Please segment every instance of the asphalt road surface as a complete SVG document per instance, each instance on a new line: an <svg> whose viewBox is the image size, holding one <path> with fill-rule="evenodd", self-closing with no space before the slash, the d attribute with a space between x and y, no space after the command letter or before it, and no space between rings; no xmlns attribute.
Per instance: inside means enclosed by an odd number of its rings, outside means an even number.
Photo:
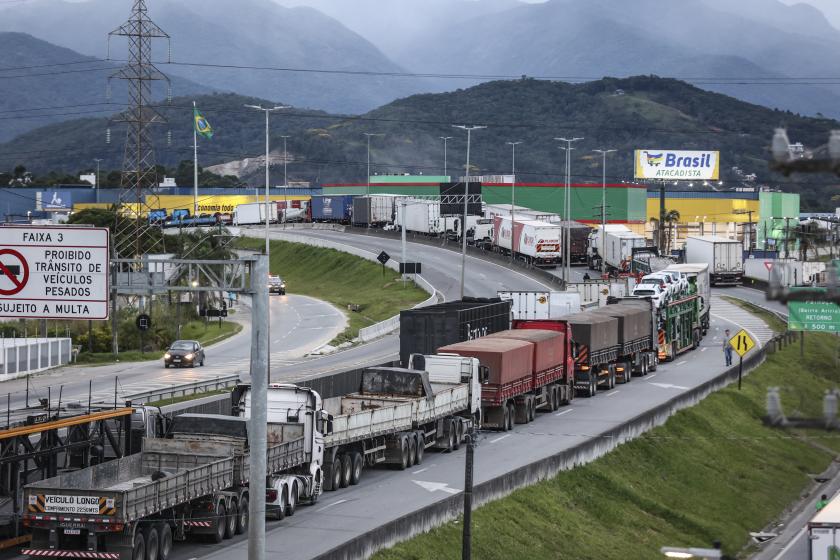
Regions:
<svg viewBox="0 0 840 560"><path fill-rule="evenodd" d="M93 401L113 402L115 386L120 400L127 395L239 373L244 379L248 377L251 344L250 311L248 305L238 304L235 308L237 312L230 318L243 324L243 329L237 334L219 343L207 347L205 367L164 369L162 361L119 363L100 366L69 366L46 371L30 377L29 388L29 405L48 395L47 387L51 387L51 401L57 405L60 386L62 405L73 401L87 403L90 382L92 383ZM271 295L270 300L272 364L294 364L305 354L327 343L344 329L346 318L340 311L325 302L304 296L291 295L285 296ZM22 378L0 383L0 392L4 408L7 394L11 393L11 410L21 409L26 406L26 380Z"/></svg>

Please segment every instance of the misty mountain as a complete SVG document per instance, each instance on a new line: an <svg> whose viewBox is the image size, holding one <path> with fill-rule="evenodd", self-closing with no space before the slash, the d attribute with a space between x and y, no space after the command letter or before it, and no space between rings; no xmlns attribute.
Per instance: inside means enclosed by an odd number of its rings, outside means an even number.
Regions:
<svg viewBox="0 0 840 560"><path fill-rule="evenodd" d="M395 101L357 118L293 109L272 116L273 184L282 183L282 135L288 135L289 180L320 183L364 181L366 170L366 132L384 133L384 137L371 139L371 159L374 173L443 174L442 136L449 136L448 173L460 177L465 163L465 135L451 124L484 124L489 128L474 132L471 152L473 174L506 174L510 172L510 148L506 141L523 141L517 149L517 175L520 181L556 181L562 177L564 161L554 137L568 135L585 137L573 154L572 169L573 181L598 183L601 179L600 158L591 151L600 147L620 150L609 158L607 178L617 181L633 179L633 150L645 148L720 149L722 178L730 185L739 184L733 166L758 175L760 181L802 193L804 209L829 209L831 196L840 194L837 178L815 176L786 178L772 174L768 169L769 145L775 126L787 125L792 141L815 147L825 143L838 121L804 117L747 103L672 79L637 77L625 79L606 79L578 84L529 79L493 82L447 93L417 95ZM0 147L0 170L20 163L40 174L53 170L73 172L84 162L102 156L104 169L121 165L123 138L116 131L111 146L89 140L101 137L106 119L80 119L35 130ZM262 186L264 166L257 159L263 155L262 116L241 108L244 103L268 103L262 100L230 94L198 97L198 103L216 131L212 140L199 140L199 165L226 164L228 174L248 159L243 180ZM156 129L157 161L171 167L192 156L191 100L177 98L166 112L172 132L172 144L167 146L164 128ZM3 157L13 146L20 156Z"/></svg>
<svg viewBox="0 0 840 560"><path fill-rule="evenodd" d="M3 122L0 128L0 141L7 141L24 132L79 115L92 114L109 115L119 110L125 101L125 88L120 80L112 80L112 101L106 99L107 78L119 67L114 63L107 63L43 41L24 33L0 32L0 113ZM183 78L174 78L173 87L183 93L208 93L209 89ZM165 99L166 89L162 83L153 88L154 99Z"/></svg>
<svg viewBox="0 0 840 560"><path fill-rule="evenodd" d="M402 68L390 60L370 43L335 20L310 7L286 8L268 0L237 0L236 4L225 0L156 0L147 2L149 17L171 36L173 64L166 64L168 53L166 40L153 40L153 58L167 75L185 77L220 91L231 91L264 98L282 98L298 106L323 108L339 112L362 112L398 97L426 89L422 81L397 78L312 72L316 70L337 70L347 72L403 72ZM91 56L104 57L108 54L107 34L129 18L131 3L102 0L75 2L60 0L33 0L0 7L0 30L23 30L37 37ZM110 56L118 60L126 58L126 40L118 38L111 41ZM295 71L235 68L229 66L281 68ZM211 64L216 67L196 66L190 63ZM175 89L174 96L186 93Z"/></svg>

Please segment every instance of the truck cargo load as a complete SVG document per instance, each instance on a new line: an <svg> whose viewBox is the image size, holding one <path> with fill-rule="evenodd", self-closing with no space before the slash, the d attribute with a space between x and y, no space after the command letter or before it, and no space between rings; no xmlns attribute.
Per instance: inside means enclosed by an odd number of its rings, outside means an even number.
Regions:
<svg viewBox="0 0 840 560"><path fill-rule="evenodd" d="M541 372L563 366L565 337L564 333L556 331L535 329L518 329L503 331L489 335L487 339L499 338L529 342L533 344L533 368L535 372Z"/></svg>
<svg viewBox="0 0 840 560"><path fill-rule="evenodd" d="M581 312L581 294L577 292L556 292L511 291L509 292L498 292L498 296L504 300L512 301L511 316L514 321L531 320L550 320L559 319L567 315Z"/></svg>
<svg viewBox="0 0 840 560"><path fill-rule="evenodd" d="M503 385L515 382L532 376L534 352L532 343L516 340L487 337L444 346L438 349L439 354L456 354L461 356L477 358L481 364L489 368L489 385Z"/></svg>
<svg viewBox="0 0 840 560"><path fill-rule="evenodd" d="M687 236L685 251L685 261L691 263L707 263L709 267L710 281L711 286L722 285L741 285L744 271L742 245L741 241L715 236Z"/></svg>
<svg viewBox="0 0 840 560"><path fill-rule="evenodd" d="M400 312L400 362L407 367L411 354L433 355L439 347L480 337L510 328L510 316L511 302L496 298L488 299L464 298L464 300L444 303Z"/></svg>
<svg viewBox="0 0 840 560"><path fill-rule="evenodd" d="M235 225L264 224L266 220L266 212L268 212L268 220L271 224L277 222L278 217L276 204L272 203L268 204L258 203L239 204L234 210L233 223Z"/></svg>
<svg viewBox="0 0 840 560"><path fill-rule="evenodd" d="M589 311L589 313L613 317L618 320L618 344L622 346L646 337L651 337L653 325L652 318L652 313L649 307L636 305L614 304L616 305L609 305Z"/></svg>
<svg viewBox="0 0 840 560"><path fill-rule="evenodd" d="M395 201L399 198L394 195L371 195L367 196L356 196L353 201L352 225L363 226L379 227L393 222L395 214Z"/></svg>
<svg viewBox="0 0 840 560"><path fill-rule="evenodd" d="M353 203L354 195L314 195L311 200L311 206L312 220L316 222L325 222L350 223L353 210Z"/></svg>
<svg viewBox="0 0 840 560"><path fill-rule="evenodd" d="M606 233L630 233L631 231L627 226L620 224L606 224L606 226L598 226L590 231L588 238L587 257L587 263L590 269L596 270L600 270L605 251L604 246Z"/></svg>
<svg viewBox="0 0 840 560"><path fill-rule="evenodd" d="M584 312L568 316L562 319L572 327L572 338L577 345L587 347L590 353L592 353L617 347L619 343L618 324L618 319L611 317L588 312Z"/></svg>
<svg viewBox="0 0 840 560"><path fill-rule="evenodd" d="M561 260L561 228L554 224L532 220L521 220L517 218L514 224L509 217L497 216L494 219L494 245L501 252L505 254L513 254L515 258L523 260L536 266L549 268L557 266Z"/></svg>
<svg viewBox="0 0 840 560"><path fill-rule="evenodd" d="M574 221L567 222L565 221L553 222L562 227L564 232L568 232L570 247L570 262L573 264L587 264L587 258L588 241L592 228L582 223Z"/></svg>
<svg viewBox="0 0 840 560"><path fill-rule="evenodd" d="M711 289L709 270L709 265L706 263L687 263L685 264L675 264L668 266L665 270L671 270L680 272L688 278L690 288L688 293L694 293L701 297L701 323L704 333L709 329L710 321Z"/></svg>
<svg viewBox="0 0 840 560"><path fill-rule="evenodd" d="M606 230L606 244L604 254L604 259L608 269L623 272L629 272L632 261L634 249L645 247L647 243L644 236L631 232L618 232Z"/></svg>

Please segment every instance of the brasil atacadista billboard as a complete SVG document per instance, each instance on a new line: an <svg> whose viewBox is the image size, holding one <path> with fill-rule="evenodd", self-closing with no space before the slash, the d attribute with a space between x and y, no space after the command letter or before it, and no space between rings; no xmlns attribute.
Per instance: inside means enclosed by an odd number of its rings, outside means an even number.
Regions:
<svg viewBox="0 0 840 560"><path fill-rule="evenodd" d="M695 151L652 149L644 149L635 151L635 179L684 180L704 180L715 181L719 180L720 160L719 151Z"/></svg>

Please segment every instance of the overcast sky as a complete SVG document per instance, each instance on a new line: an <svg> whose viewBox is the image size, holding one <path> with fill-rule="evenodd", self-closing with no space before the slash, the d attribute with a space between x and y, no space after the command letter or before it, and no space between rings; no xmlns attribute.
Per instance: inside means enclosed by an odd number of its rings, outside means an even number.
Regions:
<svg viewBox="0 0 840 560"><path fill-rule="evenodd" d="M812 5L823 11L829 21L840 30L840 1L836 0L781 0L785 3L790 5L798 3L804 3Z"/></svg>

